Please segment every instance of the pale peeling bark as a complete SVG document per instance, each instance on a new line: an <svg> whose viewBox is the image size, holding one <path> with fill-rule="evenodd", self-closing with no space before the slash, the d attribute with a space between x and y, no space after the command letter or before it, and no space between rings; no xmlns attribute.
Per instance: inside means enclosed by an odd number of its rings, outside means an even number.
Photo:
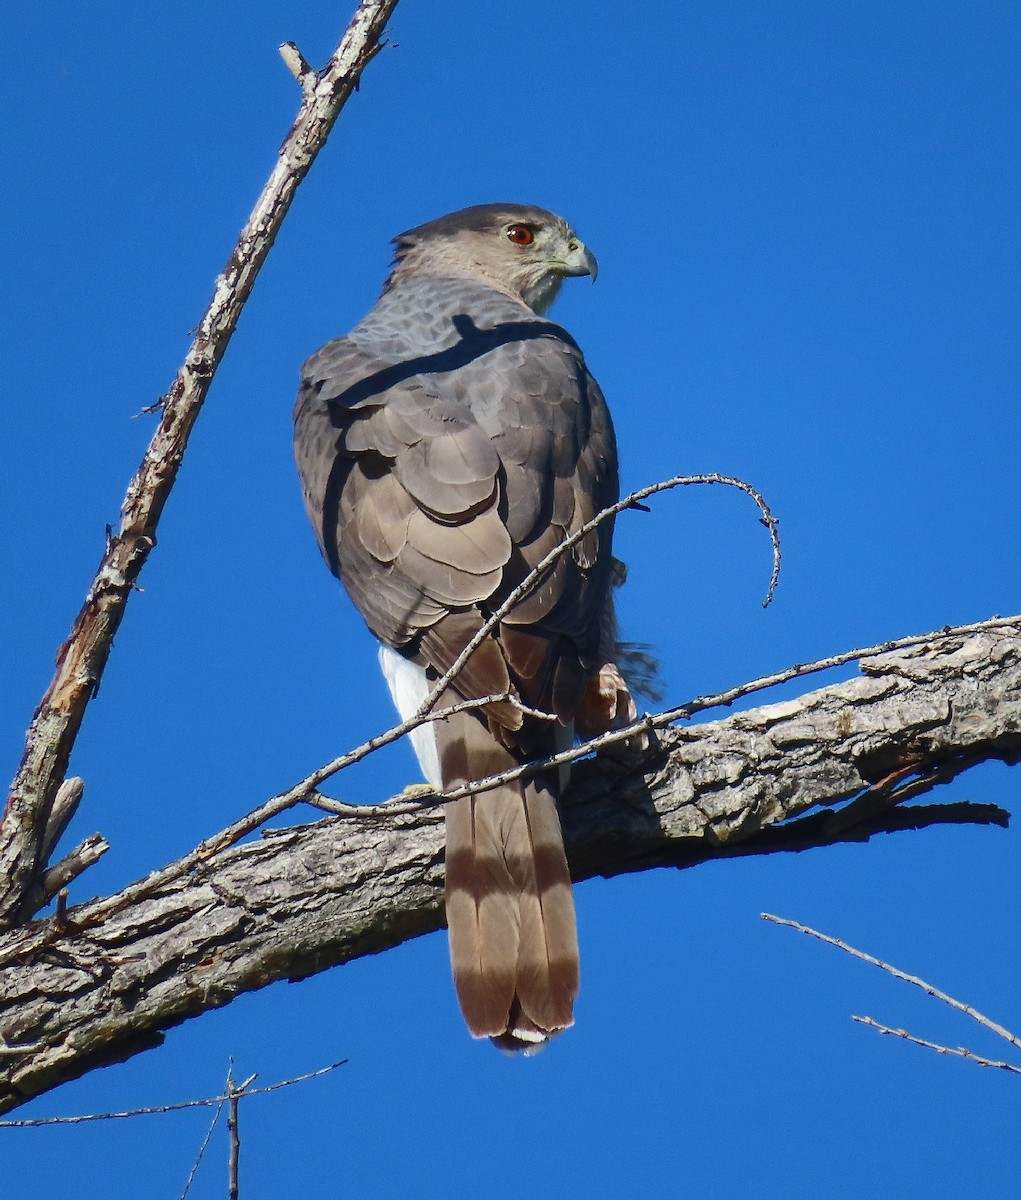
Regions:
<svg viewBox="0 0 1021 1200"><path fill-rule="evenodd" d="M276 980L300 978L442 927L442 823L435 808L396 816L338 817L270 834L257 842L233 847L148 894L138 888L37 921L0 939L0 1112L86 1072L160 1043L163 1030ZM1021 759L1021 632L1008 628L951 638L861 662L862 675L854 680L702 725L662 731L642 755L606 756L579 766L565 804L565 836L575 879L672 865L683 866L722 856L800 849L940 822L1005 823L1006 814L991 806L891 807L981 761ZM851 803L790 821L815 807Z"/></svg>

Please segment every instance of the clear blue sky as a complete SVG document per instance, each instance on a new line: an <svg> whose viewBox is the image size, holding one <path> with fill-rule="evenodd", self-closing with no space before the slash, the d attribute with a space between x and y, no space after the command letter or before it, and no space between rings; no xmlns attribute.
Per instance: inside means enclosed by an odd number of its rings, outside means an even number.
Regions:
<svg viewBox="0 0 1021 1200"><path fill-rule="evenodd" d="M103 830L113 848L71 898L118 889L391 720L370 637L321 563L302 511L289 445L297 365L324 340L348 328L376 298L393 233L463 204L518 198L563 212L600 257L599 285L568 284L555 313L583 346L615 413L627 488L680 472L736 472L763 490L782 521L786 567L774 607L761 611L769 547L747 499L714 491L670 496L619 523L618 549L632 570L622 607L627 634L658 647L672 702L825 653L1021 608L1018 373L1020 8L1013 3L655 0L639 7L592 0L520 0L514 6L404 0L391 27L396 47L378 57L299 196L219 373L72 764L88 785L74 834ZM265 1083L349 1057L333 1076L244 1107L244 1199L297 1194L361 1197L695 1196L716 1198L1013 1196L1021 1166L1016 1079L882 1038L850 1022L852 1011L999 1057L1003 1048L933 1002L828 949L758 921L760 909L803 919L927 977L1016 1029L1020 1026L1019 831L948 829L885 838L870 845L587 883L578 889L584 979L576 1029L536 1061L509 1061L466 1037L453 999L442 935L295 985L278 985L170 1033L164 1048L55 1091L17 1115L72 1114L215 1094L230 1057ZM155 419L133 416L166 388L296 108L298 92L275 47L292 38L316 64L329 56L352 4L154 3L22 6L9 18L3 90L3 506L0 768L13 774L23 735ZM178 1197L208 1117L197 1113L68 1129L2 1132L0 1154L4 1196ZM403 748L334 785L345 799L381 799L416 777ZM940 796L1015 804L1021 773L991 767L965 776ZM225 1195L222 1141L215 1142L192 1197Z"/></svg>

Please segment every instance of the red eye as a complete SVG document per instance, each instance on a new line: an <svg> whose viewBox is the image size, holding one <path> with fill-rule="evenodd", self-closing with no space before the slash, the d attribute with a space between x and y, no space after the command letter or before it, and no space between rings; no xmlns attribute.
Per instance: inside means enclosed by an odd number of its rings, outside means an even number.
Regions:
<svg viewBox="0 0 1021 1200"><path fill-rule="evenodd" d="M529 246L534 240L534 231L526 225L520 224L516 224L509 227L506 232L506 236L515 244L519 246Z"/></svg>

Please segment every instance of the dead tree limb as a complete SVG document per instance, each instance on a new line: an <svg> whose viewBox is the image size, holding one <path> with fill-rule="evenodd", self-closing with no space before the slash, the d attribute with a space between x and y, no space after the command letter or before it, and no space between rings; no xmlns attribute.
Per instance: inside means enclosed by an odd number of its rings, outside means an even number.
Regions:
<svg viewBox="0 0 1021 1200"><path fill-rule="evenodd" d="M161 420L125 496L118 531L109 531L101 563L69 636L57 655L56 672L29 726L24 752L0 825L0 929L17 922L27 895L38 891L46 863L41 852L51 814L87 704L96 691L129 596L155 541L158 522L171 490L192 429L241 312L295 194L351 93L357 88L363 69L380 47L380 38L398 0L362 0L339 46L322 72L299 75L303 97L297 116L280 149L277 163L231 254L173 385L157 405ZM293 68L294 53L284 59Z"/></svg>
<svg viewBox="0 0 1021 1200"><path fill-rule="evenodd" d="M437 808L333 818L268 834L259 842L235 845L150 889L133 884L128 902L93 901L10 932L0 940L0 1112L97 1067L160 1044L166 1029L276 980L301 978L365 954L378 952L442 926L442 826ZM664 729L641 755L619 751L579 765L566 800L564 820L568 852L576 880L664 866L688 866L719 857L800 850L938 823L1006 824L1007 814L994 806L957 804L904 808L898 805L983 760L1021 760L1021 629L1005 626L967 635L938 635L928 644L862 661L860 677L703 725Z"/></svg>

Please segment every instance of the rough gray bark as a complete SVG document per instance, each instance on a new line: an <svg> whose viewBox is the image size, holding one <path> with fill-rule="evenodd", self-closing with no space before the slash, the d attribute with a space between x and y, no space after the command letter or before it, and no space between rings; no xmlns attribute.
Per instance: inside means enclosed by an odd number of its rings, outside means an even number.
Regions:
<svg viewBox="0 0 1021 1200"><path fill-rule="evenodd" d="M85 1072L159 1044L165 1029L276 980L300 978L442 927L442 823L436 807L407 814L333 818L268 834L258 842L233 846L174 880L138 886L12 931L0 938L0 1112ZM807 848L941 822L1006 823L1007 814L995 807L960 804L905 809L896 805L984 760L1021 760L1021 633L1015 624L966 636L939 635L917 648L862 661L860 678L710 723L663 730L642 755L619 752L580 765L565 803L565 836L575 879L667 866L686 866L724 856Z"/></svg>

